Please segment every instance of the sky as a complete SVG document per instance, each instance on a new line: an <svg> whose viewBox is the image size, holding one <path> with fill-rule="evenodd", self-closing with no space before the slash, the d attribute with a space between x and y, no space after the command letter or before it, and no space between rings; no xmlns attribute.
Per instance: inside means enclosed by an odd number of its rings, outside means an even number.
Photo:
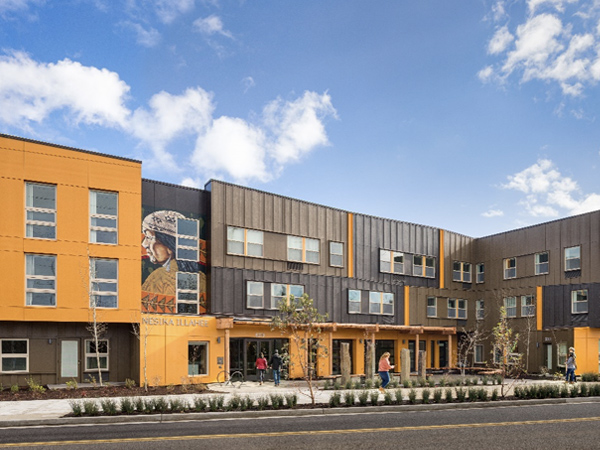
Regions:
<svg viewBox="0 0 600 450"><path fill-rule="evenodd" d="M437 227L475 238L600 209L600 129L596 121L600 108L600 0L384 0L376 2L361 0L0 0L0 133L140 160L144 178L202 188L212 178L349 211Z"/></svg>

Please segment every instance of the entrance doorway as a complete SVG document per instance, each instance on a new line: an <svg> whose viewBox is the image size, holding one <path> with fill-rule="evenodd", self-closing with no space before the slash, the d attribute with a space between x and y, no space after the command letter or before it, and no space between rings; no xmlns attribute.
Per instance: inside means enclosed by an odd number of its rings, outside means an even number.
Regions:
<svg viewBox="0 0 600 450"><path fill-rule="evenodd" d="M63 340L61 343L61 356L60 362L61 378L66 379L73 379L79 380L79 340Z"/></svg>
<svg viewBox="0 0 600 450"><path fill-rule="evenodd" d="M439 366L440 368L444 368L448 366L448 342L446 341L438 341L439 347Z"/></svg>
<svg viewBox="0 0 600 450"><path fill-rule="evenodd" d="M342 373L341 366L341 343L349 343L350 363L350 372L354 373L353 343L354 341L350 339L333 339L332 344L332 375L338 375Z"/></svg>
<svg viewBox="0 0 600 450"><path fill-rule="evenodd" d="M281 339L267 339L245 338L230 338L230 372L239 371L243 373L245 380L254 381L258 381L258 371L255 366L256 360L262 351L268 362L276 349L282 354L284 350L284 346L287 346L287 340ZM272 379L272 374L269 369L266 373L267 379ZM285 374L285 367L281 374L283 379Z"/></svg>
<svg viewBox="0 0 600 450"><path fill-rule="evenodd" d="M415 351L416 341L414 340L409 340L408 343L410 358L410 370L411 372L415 372L417 371L416 364L416 355ZM425 351L426 353L426 341L424 340L419 340L419 350L421 351Z"/></svg>
<svg viewBox="0 0 600 450"><path fill-rule="evenodd" d="M545 367L547 367L548 371L552 371L553 370L552 351L552 345L551 343L547 343L545 344L544 345L544 363Z"/></svg>

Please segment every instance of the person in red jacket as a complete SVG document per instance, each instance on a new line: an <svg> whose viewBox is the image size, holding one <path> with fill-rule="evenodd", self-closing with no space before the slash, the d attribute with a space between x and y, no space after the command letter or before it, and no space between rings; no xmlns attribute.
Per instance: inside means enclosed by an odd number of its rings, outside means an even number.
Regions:
<svg viewBox="0 0 600 450"><path fill-rule="evenodd" d="M263 384L266 371L268 364L266 358L265 358L263 353L260 353L260 355L257 359L255 363L256 369L258 370L260 386L261 385Z"/></svg>
<svg viewBox="0 0 600 450"><path fill-rule="evenodd" d="M389 352L385 352L380 358L378 371L382 381L381 387L379 389L381 392L385 392L385 388L388 384L390 382L389 371L394 368L394 365L390 365L389 359L391 355Z"/></svg>

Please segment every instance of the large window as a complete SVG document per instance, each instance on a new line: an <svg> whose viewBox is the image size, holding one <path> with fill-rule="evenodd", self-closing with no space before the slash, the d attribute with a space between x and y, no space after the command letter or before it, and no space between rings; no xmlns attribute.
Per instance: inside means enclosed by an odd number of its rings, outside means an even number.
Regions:
<svg viewBox="0 0 600 450"><path fill-rule="evenodd" d="M476 319L479 320L483 320L485 317L485 306L483 298L478 300L476 300Z"/></svg>
<svg viewBox="0 0 600 450"><path fill-rule="evenodd" d="M427 300L427 317L437 317L437 298L435 297L428 297Z"/></svg>
<svg viewBox="0 0 600 450"><path fill-rule="evenodd" d="M90 307L109 308L118 308L118 260L112 259L106 259L90 258L90 272L91 292Z"/></svg>
<svg viewBox="0 0 600 450"><path fill-rule="evenodd" d="M294 300L299 299L304 293L304 286L298 285L294 285L280 284L273 283L271 286L271 300L270 309L278 309L280 302L284 301L289 304L292 296L294 297Z"/></svg>
<svg viewBox="0 0 600 450"><path fill-rule="evenodd" d="M390 293L379 292L375 292L371 291L369 294L369 311L371 314L392 315L394 314L394 294Z"/></svg>
<svg viewBox="0 0 600 450"><path fill-rule="evenodd" d="M199 314L199 274L195 272L177 272L176 276L177 304L177 312L180 314Z"/></svg>
<svg viewBox="0 0 600 450"><path fill-rule="evenodd" d="M448 299L447 302L447 312L448 318L455 319L457 316L457 303L456 299Z"/></svg>
<svg viewBox="0 0 600 450"><path fill-rule="evenodd" d="M531 317L535 316L535 297L532 295L525 295L521 297L521 317Z"/></svg>
<svg viewBox="0 0 600 450"><path fill-rule="evenodd" d="M107 340L98 340L97 348L94 340L85 340L85 371L98 371L98 358L100 365L100 371L107 371L109 367L108 366L109 345ZM96 353L96 349L98 349L98 356Z"/></svg>
<svg viewBox="0 0 600 450"><path fill-rule="evenodd" d="M320 240L295 236L288 236L287 240L288 252L288 260L290 261L310 263L315 264L319 264L319 241Z"/></svg>
<svg viewBox="0 0 600 450"><path fill-rule="evenodd" d="M118 204L118 194L113 192L100 191L90 190L90 242L96 243L117 244Z"/></svg>
<svg viewBox="0 0 600 450"><path fill-rule="evenodd" d="M588 290L576 290L571 293L572 314L584 314L588 312Z"/></svg>
<svg viewBox="0 0 600 450"><path fill-rule="evenodd" d="M535 275L547 274L549 271L549 256L548 252L539 253L535 254Z"/></svg>
<svg viewBox="0 0 600 450"><path fill-rule="evenodd" d="M435 258L431 257L418 255L413 255L413 275L431 278L435 278Z"/></svg>
<svg viewBox="0 0 600 450"><path fill-rule="evenodd" d="M330 266L337 267L343 267L344 263L344 247L343 243L331 241L330 244Z"/></svg>
<svg viewBox="0 0 600 450"><path fill-rule="evenodd" d="M26 254L26 305L31 306L56 306L56 256L52 255Z"/></svg>
<svg viewBox="0 0 600 450"><path fill-rule="evenodd" d="M578 270L581 268L581 264L580 245L575 247L565 248L565 271Z"/></svg>
<svg viewBox="0 0 600 450"><path fill-rule="evenodd" d="M461 262L455 261L453 264L453 281L468 283L471 283L471 264L466 262Z"/></svg>
<svg viewBox="0 0 600 450"><path fill-rule="evenodd" d="M177 218L177 253L176 258L179 260L187 260L197 262L199 259L199 221L194 219L189 219Z"/></svg>
<svg viewBox="0 0 600 450"><path fill-rule="evenodd" d="M24 339L0 339L0 357L1 363L0 368L0 372L4 373L19 372L29 372L28 361L29 357L28 348L28 340Z"/></svg>
<svg viewBox="0 0 600 450"><path fill-rule="evenodd" d="M231 227L227 227L227 252L231 254L258 257L264 257L264 235L262 231L244 229L230 226Z"/></svg>
<svg viewBox="0 0 600 450"><path fill-rule="evenodd" d="M193 341L188 343L188 376L208 375L208 342Z"/></svg>
<svg viewBox="0 0 600 450"><path fill-rule="evenodd" d="M380 250L380 272L402 274L404 273L404 257L403 253L386 250Z"/></svg>
<svg viewBox="0 0 600 450"><path fill-rule="evenodd" d="M247 289L246 293L247 297L247 308L252 309L260 309L264 308L264 283L252 281L247 281Z"/></svg>
<svg viewBox="0 0 600 450"><path fill-rule="evenodd" d="M512 257L514 258L510 258L504 259L504 279L511 279L516 278L517 274L516 270L516 258Z"/></svg>
<svg viewBox="0 0 600 450"><path fill-rule="evenodd" d="M484 346L481 344L476 344L474 347L474 363L483 363L485 362L484 357Z"/></svg>
<svg viewBox="0 0 600 450"><path fill-rule="evenodd" d="M49 239L56 239L56 186L27 182L26 187L26 237Z"/></svg>
<svg viewBox="0 0 600 450"><path fill-rule="evenodd" d="M517 314L517 301L516 297L507 297L503 299L504 303L504 307L506 312L506 317L509 318L516 318Z"/></svg>
<svg viewBox="0 0 600 450"><path fill-rule="evenodd" d="M351 288L348 292L348 313L361 313L361 290L352 290Z"/></svg>
<svg viewBox="0 0 600 450"><path fill-rule="evenodd" d="M476 283L484 283L485 281L485 267L484 263L478 263L476 266Z"/></svg>

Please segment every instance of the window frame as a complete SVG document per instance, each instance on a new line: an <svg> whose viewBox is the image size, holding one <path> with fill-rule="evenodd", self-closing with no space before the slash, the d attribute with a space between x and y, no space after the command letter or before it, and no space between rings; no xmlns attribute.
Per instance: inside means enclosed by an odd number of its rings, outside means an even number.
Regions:
<svg viewBox="0 0 600 450"><path fill-rule="evenodd" d="M549 252L545 251L546 252L542 252L536 253L534 257L535 275L541 275L548 274L549 272ZM546 261L544 262L540 262L539 260L541 255L546 255ZM542 271L544 266L545 264L545 271Z"/></svg>
<svg viewBox="0 0 600 450"><path fill-rule="evenodd" d="M57 185L51 184L25 181L25 237L28 238L34 239L57 240L57 210L56 206L57 200ZM35 186L41 186L49 188L53 188L54 197L53 200L54 205L53 208L48 208L37 206L30 204L30 197L33 204L34 200L33 192L29 195L30 187L32 191ZM53 237L34 236L35 227L45 227L53 230ZM53 221L46 220L30 219L29 217L29 213L36 214L53 214Z"/></svg>
<svg viewBox="0 0 600 450"><path fill-rule="evenodd" d="M320 265L320 240L318 239L299 236L293 235L287 235L287 260L293 262L303 263L316 265ZM290 247L290 239L301 239L301 248L297 247ZM301 257L300 259L295 259L290 256L290 250L296 251L296 252L300 251ZM317 261L309 261L307 257L310 254L316 254ZM308 249L308 243L316 243L317 250Z"/></svg>
<svg viewBox="0 0 600 450"><path fill-rule="evenodd" d="M460 320L467 320L468 316L468 304L466 299L457 299L457 319Z"/></svg>
<svg viewBox="0 0 600 450"><path fill-rule="evenodd" d="M95 339L85 339L84 343L85 357L84 356L85 363L84 372L98 372L99 369L96 367L90 367L89 362L90 358L96 361L96 351L88 351L88 344L95 344ZM98 339L98 343L104 342L106 346L106 352L98 352L101 360L104 358L106 361L106 367L100 367L101 372L109 372L109 364L110 344L108 339Z"/></svg>
<svg viewBox="0 0 600 450"><path fill-rule="evenodd" d="M305 292L305 288L304 285L291 284L279 283L270 283L270 295L269 308L266 309L275 310L279 310L278 306L279 302L285 299L288 305L291 299L291 295L294 295L294 300L299 297L291 293L292 288L302 288L302 296ZM275 286L285 286L286 292L284 296L276 296L272 293ZM274 298L280 299L274 305Z"/></svg>
<svg viewBox="0 0 600 450"><path fill-rule="evenodd" d="M417 276L427 278L435 278L435 270L436 258L432 256L420 255L415 254L413 257L413 276ZM421 264L417 264L416 258L422 258ZM431 260L433 264L429 265L427 264L428 260ZM429 271L432 274L428 274Z"/></svg>
<svg viewBox="0 0 600 450"><path fill-rule="evenodd" d="M29 373L29 359L30 347L28 338L2 338L0 341L0 373L4 374L8 374ZM5 353L2 349L4 342L14 342L16 341L25 342L27 349L26 353ZM3 370L3 363L4 359L25 359L25 370Z"/></svg>
<svg viewBox="0 0 600 450"><path fill-rule="evenodd" d="M395 309L395 297L393 293L384 292L376 291L369 291L369 314L380 315L393 316ZM392 312L385 312L385 306L391 304ZM374 311L373 305L379 305L378 312ZM376 296L380 297L378 301L372 301ZM386 303L386 299L390 300L389 299L391 296L391 303Z"/></svg>
<svg viewBox="0 0 600 450"><path fill-rule="evenodd" d="M57 286L58 260L57 255L30 253L25 253L25 306L32 307L57 307ZM32 271L35 272L35 258L53 258L54 276L46 275L35 275L35 273L29 273L30 268L29 261L33 261L33 265L31 267ZM34 294L52 294L53 303L49 305L33 303ZM36 280L41 281L53 281L53 289L29 287L29 281L33 281L35 283ZM31 296L31 301L29 300Z"/></svg>
<svg viewBox="0 0 600 450"><path fill-rule="evenodd" d="M228 225L226 231L226 253L230 255L258 258L264 258L264 231L260 230L250 229ZM230 230L240 230L244 233L243 241L231 239L230 236ZM243 246L243 253L238 253L230 250L230 242L237 243L241 243ZM260 240L261 242L250 240L248 236L249 232L256 233L260 236ZM249 246L255 246L260 249L260 255L249 253Z"/></svg>
<svg viewBox="0 0 600 450"><path fill-rule="evenodd" d="M576 290L571 291L571 314L588 314L589 310L589 296L588 289L582 289ZM575 305L579 304L585 304L585 311L575 311ZM577 300L576 296L580 293L585 293L585 300Z"/></svg>
<svg viewBox="0 0 600 450"><path fill-rule="evenodd" d="M447 301L447 315L448 319L457 319L457 299L455 298L448 298Z"/></svg>
<svg viewBox="0 0 600 450"><path fill-rule="evenodd" d="M477 263L476 266L475 270L475 274L476 284L480 284L485 282L485 263ZM479 268L483 269L480 272Z"/></svg>
<svg viewBox="0 0 600 450"><path fill-rule="evenodd" d="M472 282L472 264L468 262L458 261L453 261L453 281L457 282L470 283ZM466 266L468 266L468 270L465 269ZM456 268L458 264L458 269Z"/></svg>
<svg viewBox="0 0 600 450"><path fill-rule="evenodd" d="M187 350L188 358L188 377L205 376L209 375L210 371L210 359L209 354L210 348L209 341L192 340L187 342L188 352ZM195 373L191 370L192 366L190 359L190 346L205 347L204 359L200 364L197 364L198 369L198 373ZM203 366L202 362L204 363L205 367L205 371L201 374L199 369Z"/></svg>
<svg viewBox="0 0 600 450"><path fill-rule="evenodd" d="M503 300L503 305L505 309L507 318L517 318L517 297L515 296L510 296L508 297L504 297ZM509 306L509 300L511 304L514 300L514 306ZM514 309L514 313L510 314L509 315L509 310L512 312Z"/></svg>
<svg viewBox="0 0 600 450"><path fill-rule="evenodd" d="M92 243L108 245L118 245L119 243L118 231L119 225L119 193L114 191L110 191L95 189L89 189L89 224L90 228L89 238L89 242ZM110 194L116 197L116 215L106 214L100 214L96 211L92 211L93 205L98 203L92 200L92 196L99 193L104 194ZM111 242L99 241L95 232L99 232L114 233L114 237L115 242ZM107 226L93 225L94 219L107 220L115 220L115 226L113 227Z"/></svg>
<svg viewBox="0 0 600 450"><path fill-rule="evenodd" d="M264 304L265 299L264 294L264 287L265 283L263 282L256 281L250 280L246 280L246 309L265 309ZM261 301L260 306L251 306L249 301L251 296L252 297L258 298L259 296L258 294L250 293L250 288L251 284L261 287L261 293L260 295Z"/></svg>
<svg viewBox="0 0 600 450"><path fill-rule="evenodd" d="M103 258L99 258L89 257L89 283L90 297L89 306L90 308L105 309L118 309L119 305L119 259ZM95 271L96 273L95 262L102 261L114 263L116 264L116 279L108 278L100 278L96 276ZM97 297L115 297L116 304L113 306L104 306L98 303ZM115 291L97 290L94 289L94 284L112 284L115 283Z"/></svg>
<svg viewBox="0 0 600 450"><path fill-rule="evenodd" d="M566 272L580 270L581 270L581 245L576 245L578 246L566 247L564 250L564 265L565 263L564 270ZM578 249L578 253L577 257L567 257L567 251L572 250L574 249ZM574 260L578 260L578 265L579 266L575 267L568 268L569 262Z"/></svg>
<svg viewBox="0 0 600 450"><path fill-rule="evenodd" d="M504 258L503 261L503 270L504 280L512 279L516 279L517 277L517 261L516 257L512 257L508 258ZM509 266L511 261L515 263L514 264L513 266ZM511 273L510 271L514 271L514 274L510 277Z"/></svg>
<svg viewBox="0 0 600 450"><path fill-rule="evenodd" d="M404 268L405 264L404 259L404 253L392 250L380 249L379 256L379 262L380 272L383 273L398 274L396 275L404 274ZM384 254L389 255L389 261L383 259ZM384 270L384 264L389 264L389 270ZM401 258L401 262L396 262L397 257ZM396 271L397 265L400 270Z"/></svg>
<svg viewBox="0 0 600 450"><path fill-rule="evenodd" d="M476 301L476 320L484 320L485 316L485 300L483 299L479 299L477 300Z"/></svg>
<svg viewBox="0 0 600 450"><path fill-rule="evenodd" d="M177 232L176 237L176 259L188 261L198 262L200 258L199 234L200 230L199 225L199 220L191 218L186 218L178 217L176 227ZM195 235L191 235L180 232L180 223L184 222L193 222L195 225L196 231ZM195 258L185 257L182 251L180 254L180 249L183 251L188 251L195 252ZM194 241L194 245L190 245L189 243L182 243L183 240Z"/></svg>
<svg viewBox="0 0 600 450"><path fill-rule="evenodd" d="M348 289L348 313L351 314L358 314L362 313L362 292L361 290L353 289ZM353 300L351 294L352 293L358 293L358 300ZM358 310L354 311L352 307L350 306L354 304L355 305L354 307L358 306Z"/></svg>
<svg viewBox="0 0 600 450"><path fill-rule="evenodd" d="M536 307L535 295L531 294L521 295L521 317L535 317Z"/></svg>
<svg viewBox="0 0 600 450"><path fill-rule="evenodd" d="M473 354L473 360L474 364L481 364L485 363L485 359L483 358L484 352L484 345L482 344L476 344L474 345Z"/></svg>
<svg viewBox="0 0 600 450"><path fill-rule="evenodd" d="M437 318L437 297L433 296L428 296L427 298L426 313L427 317L430 318ZM433 304L430 304L430 300L433 300Z"/></svg>
<svg viewBox="0 0 600 450"><path fill-rule="evenodd" d="M344 268L344 243L337 241L329 241L329 265L333 267ZM334 258L339 257L340 261L340 264L334 264ZM339 245L341 251L334 251L333 247Z"/></svg>
<svg viewBox="0 0 600 450"><path fill-rule="evenodd" d="M198 272L186 272L178 271L176 274L176 308L177 314L186 315L199 315L200 311L200 277ZM181 288L179 279L180 275L185 276L191 275L195 277L196 289L189 289ZM179 305L192 305L196 306L196 312L180 311ZM180 294L186 295L192 294L196 294L196 299L180 299Z"/></svg>

